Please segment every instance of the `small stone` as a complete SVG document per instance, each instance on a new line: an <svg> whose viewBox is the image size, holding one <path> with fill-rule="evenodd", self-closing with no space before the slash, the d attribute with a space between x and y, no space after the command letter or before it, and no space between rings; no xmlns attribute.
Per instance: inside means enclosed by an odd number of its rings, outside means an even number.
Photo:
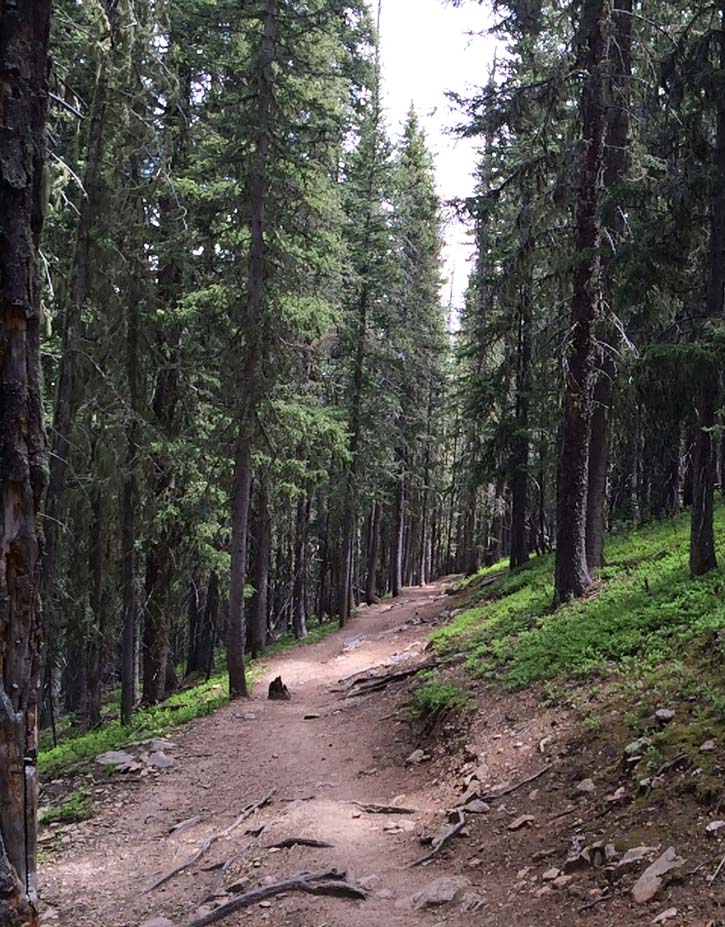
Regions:
<svg viewBox="0 0 725 927"><path fill-rule="evenodd" d="M173 922L167 918L163 917L158 917L145 921L142 923L141 927L174 927Z"/></svg>
<svg viewBox="0 0 725 927"><path fill-rule="evenodd" d="M706 826L705 830L708 835L714 835L718 833L722 828L725 828L725 821L721 820L717 820L710 823Z"/></svg>
<svg viewBox="0 0 725 927"><path fill-rule="evenodd" d="M407 765L418 765L430 759L429 755L423 749L417 749L410 754L405 761Z"/></svg>
<svg viewBox="0 0 725 927"><path fill-rule="evenodd" d="M474 773L474 778L481 782L486 782L490 775L490 771L488 765L485 763L481 763L477 768Z"/></svg>
<svg viewBox="0 0 725 927"><path fill-rule="evenodd" d="M468 860L464 866L468 869L474 869L482 865L484 861L477 857L475 857Z"/></svg>
<svg viewBox="0 0 725 927"><path fill-rule="evenodd" d="M614 793L605 797L605 799L608 803L613 804L617 803L623 800L626 796L626 789L623 787L619 787Z"/></svg>
<svg viewBox="0 0 725 927"><path fill-rule="evenodd" d="M596 786L591 778L586 778L578 783L575 789L576 792L583 795L588 795L596 793Z"/></svg>
<svg viewBox="0 0 725 927"><path fill-rule="evenodd" d="M521 815L509 824L508 829L511 831L516 831L522 829L522 828L531 826L535 820L534 816L530 815Z"/></svg>
<svg viewBox="0 0 725 927"><path fill-rule="evenodd" d="M548 885L542 887L535 891L535 896L539 898L549 895L553 894L553 889Z"/></svg>
<svg viewBox="0 0 725 927"><path fill-rule="evenodd" d="M406 908L419 911L452 903L462 898L469 887L468 880L459 876L454 877L441 877L435 880L426 888L405 899L398 903L398 907Z"/></svg>
<svg viewBox="0 0 725 927"><path fill-rule="evenodd" d="M174 764L174 760L163 752L159 751L149 755L147 762L150 766L161 769L170 767Z"/></svg>
<svg viewBox="0 0 725 927"><path fill-rule="evenodd" d="M651 745L651 739L643 736L625 746L624 751L625 758L632 758L636 756L641 756Z"/></svg>
<svg viewBox="0 0 725 927"><path fill-rule="evenodd" d="M664 911L653 919L653 924L662 924L668 921L677 916L678 912L678 908L673 907Z"/></svg>
<svg viewBox="0 0 725 927"><path fill-rule="evenodd" d="M543 882L552 882L556 880L562 874L561 870L555 867L553 867L543 873L542 878Z"/></svg>
<svg viewBox="0 0 725 927"><path fill-rule="evenodd" d="M706 753L709 752L714 752L716 745L714 740L706 740L700 747L700 752Z"/></svg>
<svg viewBox="0 0 725 927"><path fill-rule="evenodd" d="M563 874L558 877L552 882L553 886L558 889L562 889L566 887L570 884L573 879L573 876Z"/></svg>
<svg viewBox="0 0 725 927"><path fill-rule="evenodd" d="M474 799L468 802L462 807L465 812L476 814L487 814L490 810L490 806L479 799Z"/></svg>
<svg viewBox="0 0 725 927"><path fill-rule="evenodd" d="M466 913L475 912L485 905L486 902L484 897L476 892L465 892L461 900L461 910Z"/></svg>
<svg viewBox="0 0 725 927"><path fill-rule="evenodd" d="M241 878L237 880L226 888L226 891L231 894L240 894L246 891L249 885L249 880Z"/></svg>
<svg viewBox="0 0 725 927"><path fill-rule="evenodd" d="M675 718L675 713L672 709L660 708L655 712L655 716L656 720L659 724L664 725L669 723Z"/></svg>
<svg viewBox="0 0 725 927"><path fill-rule="evenodd" d="M101 765L108 766L122 766L128 764L132 764L134 761L134 757L129 753L122 751L109 751L96 757L96 762Z"/></svg>
<svg viewBox="0 0 725 927"><path fill-rule="evenodd" d="M642 904L651 900L663 885L665 876L670 872L680 868L685 864L685 860L678 856L673 846L669 847L656 861L649 866L636 882L632 890L635 903Z"/></svg>
<svg viewBox="0 0 725 927"><path fill-rule="evenodd" d="M259 903L259 907L262 908L270 908L272 907L272 903L266 900Z"/></svg>
<svg viewBox="0 0 725 927"><path fill-rule="evenodd" d="M357 819L362 817L362 812L358 811L360 810L356 810L351 812L351 816L353 819Z"/></svg>

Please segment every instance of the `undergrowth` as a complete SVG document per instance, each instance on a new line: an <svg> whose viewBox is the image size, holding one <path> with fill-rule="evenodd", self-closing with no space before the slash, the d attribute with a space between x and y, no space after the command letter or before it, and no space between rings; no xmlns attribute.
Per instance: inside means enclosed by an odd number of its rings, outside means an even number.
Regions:
<svg viewBox="0 0 725 927"><path fill-rule="evenodd" d="M157 706L138 709L134 714L130 724L123 726L118 719L111 719L97 729L78 734L67 721L63 728L58 745L54 747L48 743L49 731L44 731L38 765L39 770L45 779L51 779L69 771L83 761L110 750L115 750L144 739L162 736L177 726L209 714L229 701L228 680L220 660L210 678L176 693ZM305 641L299 642L291 635L286 635L268 648L261 659L249 662L247 677L250 684L264 672L266 658L298 646L315 643L338 628L336 623L330 622L311 627ZM117 714L117 697L106 707Z"/></svg>
<svg viewBox="0 0 725 927"><path fill-rule="evenodd" d="M78 790L69 794L61 804L45 808L40 811L38 819L41 826L56 823L66 824L79 822L87 819L93 815L93 806L91 800L85 792Z"/></svg>
<svg viewBox="0 0 725 927"><path fill-rule="evenodd" d="M619 673L625 678L658 680L664 670L677 678L678 687L691 690L715 712L725 719L725 694L720 676L705 671L714 646L725 651L725 642L718 634L725 624L725 506L715 512L720 567L706 576L690 579L688 566L689 514L608 537L606 547L607 566L599 571L591 596L553 611L553 554L537 558L488 585L480 585L486 573L478 574L459 587L470 594L461 613L432 635L433 646L441 656L464 652L466 669L479 677L499 679L512 688L564 677L599 678Z"/></svg>

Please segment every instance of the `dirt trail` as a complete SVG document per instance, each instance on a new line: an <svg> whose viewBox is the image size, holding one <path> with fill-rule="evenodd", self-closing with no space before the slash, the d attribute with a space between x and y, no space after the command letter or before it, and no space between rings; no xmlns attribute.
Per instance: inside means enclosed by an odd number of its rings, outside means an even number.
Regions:
<svg viewBox="0 0 725 927"><path fill-rule="evenodd" d="M268 877L282 877L302 869L342 866L374 888L366 903L292 895L228 918L224 925L276 922L285 925L363 927L382 919L390 926L439 922L440 915L402 910L395 905L432 880L431 870L406 868L423 851L415 835L433 831L442 823L440 789L430 768L404 765L413 746L405 715L398 712L401 697L398 686L365 698L341 699L338 681L361 671L418 659L428 639L426 623L446 608L443 581L421 589L407 589L399 600L363 609L344 630L273 660L248 701L232 703L211 716L184 726L173 737L174 767L133 783L119 776L111 798L92 819L67 830L62 848L42 867L43 899L52 907L47 921L77 927L135 927L151 917L166 916L175 924L184 923L221 884L221 873L204 868L240 854L223 881L249 880L250 887ZM255 815L252 821L212 847L201 862L150 893L143 892L154 877L190 856L205 839L230 824L244 806L262 796L271 786L277 789L273 802ZM389 816L360 813L350 801L389 803L394 800L417 809L416 815ZM330 849L297 848L270 851L263 846L289 836L313 837L335 845ZM267 682L279 673L293 694L290 703L266 700ZM175 824L200 815L204 819L177 836L169 835ZM266 827L258 838L244 833L249 825ZM451 910L446 923L459 923ZM460 923L470 923L471 914L461 916Z"/></svg>

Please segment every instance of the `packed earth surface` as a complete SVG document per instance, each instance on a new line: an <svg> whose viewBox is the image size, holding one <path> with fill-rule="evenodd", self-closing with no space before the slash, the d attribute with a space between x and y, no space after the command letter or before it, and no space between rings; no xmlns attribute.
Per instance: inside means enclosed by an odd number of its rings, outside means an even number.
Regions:
<svg viewBox="0 0 725 927"><path fill-rule="evenodd" d="M614 925L658 923L712 927L725 923L725 880L712 880L713 862L723 855L718 828L706 830L718 815L696 806L629 800L630 789L611 773L611 791L600 772L616 768L622 744L582 739L575 711L542 701L535 691L515 693L484 687L474 694L478 710L424 724L410 712L410 690L416 675L357 696L369 677L403 671L430 660L428 634L455 606L441 581L360 610L344 629L272 660L248 700L235 701L210 716L191 722L149 749L169 762L137 763L110 776L98 763L93 818L41 834L43 923L68 927L181 927L254 887L281 881L301 871L346 870L348 881L365 890L366 900L286 892L225 917L218 923L302 927L403 927L407 925ZM267 700L269 681L281 675L291 700ZM272 846L296 838L330 845ZM196 860L154 888L154 882L196 856ZM459 831L423 861L457 823ZM636 884L648 899L634 900ZM652 864L667 870L659 881Z"/></svg>

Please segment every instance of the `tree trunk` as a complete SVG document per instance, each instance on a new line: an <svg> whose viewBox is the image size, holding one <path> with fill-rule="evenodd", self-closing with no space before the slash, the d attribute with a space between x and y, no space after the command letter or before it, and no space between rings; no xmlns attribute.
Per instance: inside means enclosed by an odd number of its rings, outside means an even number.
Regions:
<svg viewBox="0 0 725 927"><path fill-rule="evenodd" d="M218 633L219 595L219 583L217 573L213 569L210 573L207 589L205 606L198 648L199 667L208 680L213 670L214 662L214 649Z"/></svg>
<svg viewBox="0 0 725 927"><path fill-rule="evenodd" d="M382 513L382 505L377 499L373 501L368 549L368 562L367 566L365 600L368 605L374 605L377 600L377 571L380 549L380 540Z"/></svg>
<svg viewBox="0 0 725 927"><path fill-rule="evenodd" d="M250 606L250 645L253 657L257 657L264 652L267 643L269 572L272 539L269 507L268 474L266 469L260 474L257 489L257 498L254 533L255 541L252 582L255 590Z"/></svg>
<svg viewBox="0 0 725 927"><path fill-rule="evenodd" d="M306 582L307 566L307 529L309 513L309 504L305 494L301 493L297 501L297 507L295 525L294 577L293 594L293 628L295 636L298 640L307 636Z"/></svg>
<svg viewBox="0 0 725 927"><path fill-rule="evenodd" d="M0 521L0 788L0 924L16 927L34 927L38 923L36 866L37 760L37 701L40 666L41 618L37 582L40 553L38 514L44 479L45 454L40 387L40 300L36 261L45 208L43 188L50 4L45 0L21 0L4 6L0 18L0 98L3 102L0 144L0 346L0 509L5 515Z"/></svg>
<svg viewBox="0 0 725 927"><path fill-rule="evenodd" d="M586 551L588 568L592 569L604 566L604 537L606 529L606 492L609 461L609 422L613 390L614 365L606 358L600 363L593 395L593 406L589 450L586 538Z"/></svg>
<svg viewBox="0 0 725 927"><path fill-rule="evenodd" d="M601 312L600 195L603 177L607 118L607 89L604 71L609 57L609 43L606 6L603 0L586 0L582 21L591 23L579 68L586 74L580 109L584 152L582 156L576 214L576 244L577 260L574 272L570 331L566 375L557 510L557 536L554 601L556 605L584 594L592 583L586 556L586 526L590 432L592 408L592 385L595 357L594 323Z"/></svg>
<svg viewBox="0 0 725 927"><path fill-rule="evenodd" d="M708 359L702 365L696 403L697 409L697 431L693 456L693 481L690 546L690 569L693 576L702 575L717 567L714 538L715 439L713 431L716 424L720 379L720 371L716 361ZM716 78L719 88L717 96L715 167L711 208L709 270L706 309L706 314L709 319L722 321L725 308L725 0L720 0L719 65Z"/></svg>
<svg viewBox="0 0 725 927"><path fill-rule="evenodd" d="M511 484L512 508L510 569L520 566L529 560L529 543L527 525L528 495L529 433L529 404L531 353L531 327L530 296L527 284L521 295L518 331L516 400L516 430L512 458L512 469Z"/></svg>
<svg viewBox="0 0 725 927"><path fill-rule="evenodd" d="M624 229L624 213L619 192L627 170L630 117L630 91L632 75L632 0L614 0L612 11L613 74L605 151L604 182L606 201L602 215L609 239L615 246L615 251L608 251L603 263L603 280L605 300L611 309L615 299L615 273L616 245ZM593 401L589 456L589 479L587 499L587 528L586 543L587 561L589 569L604 566L604 537L606 526L606 494L609 457L609 434L611 406L616 368L612 358L613 345L603 344L597 351L597 367ZM609 341L615 330L608 317L603 327L605 341Z"/></svg>
<svg viewBox="0 0 725 927"><path fill-rule="evenodd" d="M393 597L398 597L401 593L403 582L402 578L404 541L404 512L405 490L405 479L401 464L401 471L397 483L395 502L391 555L391 593Z"/></svg>
<svg viewBox="0 0 725 927"><path fill-rule="evenodd" d="M138 605L136 555L136 543L138 495L137 473L139 438L139 305L138 278L132 276L127 296L126 341L126 371L129 409L126 425L126 455L124 480L122 492L121 533L122 634L121 651L121 723L130 724L136 695L136 645L138 629Z"/></svg>
<svg viewBox="0 0 725 927"><path fill-rule="evenodd" d="M251 481L251 453L258 397L257 392L258 367L266 329L262 316L265 309L267 266L265 235L267 202L269 193L268 161L271 138L271 122L273 66L276 55L277 0L265 0L262 13L263 30L259 52L259 67L257 77L257 131L249 178L249 223L250 243L247 279L247 295L242 324L246 345L241 384L242 406L239 415L239 431L236 451L233 483L231 567L227 651L230 697L246 696L247 690L244 662L244 589L247 565L247 538Z"/></svg>
<svg viewBox="0 0 725 927"><path fill-rule="evenodd" d="M91 580L90 601L91 626L86 648L88 690L85 725L90 729L99 727L101 720L102 673L105 645L105 611L103 605L103 587L105 542L104 535L104 525L105 511L103 494L97 483L91 491L91 519L89 545L89 571Z"/></svg>
<svg viewBox="0 0 725 927"><path fill-rule="evenodd" d="M77 402L76 382L80 359L79 349L83 310L88 298L92 262L91 247L99 196L99 169L103 151L108 94L108 70L107 53L101 49L96 82L89 117L89 132L74 250L65 308L49 454L49 475L44 504L44 533L45 539L40 579L44 613L46 674L50 679L58 667L62 645L63 610L60 553L60 543L65 524L65 490ZM109 21L113 29L115 19L109 5Z"/></svg>

